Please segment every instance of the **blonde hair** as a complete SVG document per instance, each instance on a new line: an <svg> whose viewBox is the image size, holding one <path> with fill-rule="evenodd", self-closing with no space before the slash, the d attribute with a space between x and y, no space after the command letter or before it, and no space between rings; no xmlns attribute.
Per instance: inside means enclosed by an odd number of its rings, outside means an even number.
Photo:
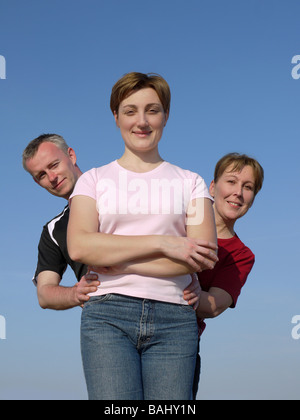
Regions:
<svg viewBox="0 0 300 420"><path fill-rule="evenodd" d="M240 171L246 166L250 166L253 170L254 177L255 181L254 193L255 197L262 187L264 178L264 171L262 167L257 160L248 156L244 154L234 153L229 153L221 158L217 163L215 168L214 177L215 184L218 180L226 170L235 171Z"/></svg>

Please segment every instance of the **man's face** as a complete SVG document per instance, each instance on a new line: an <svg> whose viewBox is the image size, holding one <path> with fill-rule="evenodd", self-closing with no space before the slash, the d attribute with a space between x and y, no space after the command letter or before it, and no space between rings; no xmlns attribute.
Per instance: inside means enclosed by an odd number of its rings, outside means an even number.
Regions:
<svg viewBox="0 0 300 420"><path fill-rule="evenodd" d="M26 161L26 165L28 170L39 185L47 190L51 195L68 199L72 193L76 182L80 175L80 171L76 165L76 156L74 150L70 148L68 150L68 155L67 155L53 143L49 142L43 142L34 157Z"/></svg>

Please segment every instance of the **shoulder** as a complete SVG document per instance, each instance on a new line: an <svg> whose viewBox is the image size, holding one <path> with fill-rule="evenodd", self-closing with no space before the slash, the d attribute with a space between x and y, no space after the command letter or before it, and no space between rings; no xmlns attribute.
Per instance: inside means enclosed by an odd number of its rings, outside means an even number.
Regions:
<svg viewBox="0 0 300 420"><path fill-rule="evenodd" d="M237 251L238 252L243 255L247 256L252 259L256 258L255 257L254 254L249 247L244 244L236 234L234 238L233 238L235 242L235 246Z"/></svg>
<svg viewBox="0 0 300 420"><path fill-rule="evenodd" d="M198 173L191 171L187 169L182 168L176 165L172 164L168 162L165 162L164 169L174 173L183 178L190 179L199 179L203 180L203 179Z"/></svg>
<svg viewBox="0 0 300 420"><path fill-rule="evenodd" d="M54 224L58 221L62 219L67 218L69 215L69 205L66 205L62 212L61 212L56 216L54 217L48 222L44 225L44 228L47 228L49 225Z"/></svg>
<svg viewBox="0 0 300 420"><path fill-rule="evenodd" d="M205 182L203 178L197 173L180 167L167 162L163 169L168 173L169 178L176 179L180 179L184 186L188 191L193 190L193 198L199 198L203 197L211 199L211 197L209 193Z"/></svg>
<svg viewBox="0 0 300 420"><path fill-rule="evenodd" d="M83 173L79 178L75 186L75 190L82 186L82 187L97 184L98 181L115 173L116 164L115 161L101 167L93 168Z"/></svg>
<svg viewBox="0 0 300 420"><path fill-rule="evenodd" d="M41 236L41 240L45 239L46 237L52 241L55 245L59 246L56 239L55 238L57 231L63 231L63 233L65 233L67 228L69 217L69 205L67 205L61 213L60 213L43 226L43 231Z"/></svg>
<svg viewBox="0 0 300 420"><path fill-rule="evenodd" d="M221 259L229 257L233 259L235 264L239 263L242 264L253 265L255 261L255 256L251 249L244 244L236 234L233 238L227 239L218 239L219 253Z"/></svg>
<svg viewBox="0 0 300 420"><path fill-rule="evenodd" d="M113 163L97 168L93 168L87 171L81 175L77 181L73 192L70 198L71 199L78 195L82 195L90 197L96 200L96 193L98 182L103 179L109 177L107 176L115 171L112 170L114 162Z"/></svg>
<svg viewBox="0 0 300 420"><path fill-rule="evenodd" d="M232 309L236 306L238 298L245 283L251 271L255 261L254 253L241 241L236 234L233 238L227 239L218 239L219 252L218 250L219 261L212 273L215 272L209 284L208 282L209 287L217 287L224 290L231 295L233 300Z"/></svg>
<svg viewBox="0 0 300 420"><path fill-rule="evenodd" d="M115 170L118 166L116 160L105 165L95 168L93 168L83 173L83 174L79 179L87 177L92 178L98 178L104 174Z"/></svg>
<svg viewBox="0 0 300 420"><path fill-rule="evenodd" d="M184 190L185 195L191 200L200 199L209 199L212 203L213 201L206 184L203 178L199 174L189 170L181 168L175 165L169 164L170 170L173 171L173 179L178 178L181 180Z"/></svg>

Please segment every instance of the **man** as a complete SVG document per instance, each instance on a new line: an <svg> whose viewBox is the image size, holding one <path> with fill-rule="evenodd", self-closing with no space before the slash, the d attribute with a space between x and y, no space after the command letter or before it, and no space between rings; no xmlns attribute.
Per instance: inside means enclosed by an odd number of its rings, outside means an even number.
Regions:
<svg viewBox="0 0 300 420"><path fill-rule="evenodd" d="M45 309L64 310L83 305L89 298L88 294L96 291L100 283L97 279L97 275L87 274L87 267L71 260L68 253L66 241L66 236L69 213L68 204L61 213L45 225L39 243L38 262L34 282L37 286L37 292L40 306ZM36 183L53 195L68 200L72 193L78 179L82 173L77 164L76 154L73 149L69 147L61 136L54 134L43 134L29 143L23 153L23 168L30 173ZM72 287L59 286L64 273L68 265L72 268L79 282Z"/></svg>

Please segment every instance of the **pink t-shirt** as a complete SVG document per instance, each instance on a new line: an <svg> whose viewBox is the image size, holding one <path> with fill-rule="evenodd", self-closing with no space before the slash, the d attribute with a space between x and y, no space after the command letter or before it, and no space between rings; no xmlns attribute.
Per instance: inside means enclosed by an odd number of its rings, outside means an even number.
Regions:
<svg viewBox="0 0 300 420"><path fill-rule="evenodd" d="M186 217L187 209L192 200L198 198L207 198L211 199L204 180L197 174L165 162L153 170L145 173L138 173L129 171L120 166L116 160L108 165L92 169L81 176L76 185L71 198L77 195L82 195L90 197L96 201L97 210L99 214L99 231L106 234L129 235L161 235L186 236ZM133 274L115 276L99 275L100 285L97 291L90 296L102 295L112 293L179 304L188 304L183 298L183 291L191 282L191 276L187 275L170 278L145 277ZM197 208L193 217L189 217L190 223L201 224L201 209Z"/></svg>

